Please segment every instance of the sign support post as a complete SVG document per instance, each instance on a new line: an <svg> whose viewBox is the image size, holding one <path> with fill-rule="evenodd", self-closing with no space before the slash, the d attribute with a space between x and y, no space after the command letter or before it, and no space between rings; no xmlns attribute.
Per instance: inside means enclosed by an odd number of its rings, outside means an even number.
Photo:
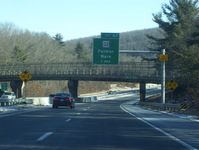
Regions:
<svg viewBox="0 0 199 150"><path fill-rule="evenodd" d="M161 99L162 103L165 103L165 61L161 61ZM165 49L162 49L161 52L162 55L165 55Z"/></svg>
<svg viewBox="0 0 199 150"><path fill-rule="evenodd" d="M22 94L25 99L26 95L26 91L27 93L26 88L24 88L26 85L27 81L29 81L32 77L32 76L28 70L24 70L20 75L19 77L23 82L22 87L21 91L22 89Z"/></svg>

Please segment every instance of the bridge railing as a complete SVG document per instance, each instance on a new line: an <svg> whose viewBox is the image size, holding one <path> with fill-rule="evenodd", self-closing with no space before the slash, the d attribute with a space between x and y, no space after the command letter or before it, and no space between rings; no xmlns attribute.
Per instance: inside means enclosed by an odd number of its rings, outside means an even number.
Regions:
<svg viewBox="0 0 199 150"><path fill-rule="evenodd" d="M151 61L152 62L137 62L125 63L121 63L118 65L95 65L88 63L60 63L38 64L22 64L4 65L0 65L0 78L4 77L19 76L24 70L28 70L32 75L34 77L66 77L70 76L75 77L80 77L101 78L110 78L108 79L114 78L128 80L138 79L142 80L146 79L150 80L160 80L160 74L161 66L159 62L155 62ZM169 77L173 72L169 71L167 77Z"/></svg>

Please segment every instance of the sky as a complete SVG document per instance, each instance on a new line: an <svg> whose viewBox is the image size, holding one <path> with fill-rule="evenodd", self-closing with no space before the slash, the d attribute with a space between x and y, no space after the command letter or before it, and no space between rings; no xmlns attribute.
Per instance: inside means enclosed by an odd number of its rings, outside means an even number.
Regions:
<svg viewBox="0 0 199 150"><path fill-rule="evenodd" d="M118 33L151 28L159 26L152 20L153 18L152 14L160 12L162 4L169 4L169 0L0 0L0 23L12 23L18 27L22 29L26 29L32 32L45 32L51 36L55 36L58 32L63 36L64 40L68 40L98 35L102 32L111 32Z"/></svg>

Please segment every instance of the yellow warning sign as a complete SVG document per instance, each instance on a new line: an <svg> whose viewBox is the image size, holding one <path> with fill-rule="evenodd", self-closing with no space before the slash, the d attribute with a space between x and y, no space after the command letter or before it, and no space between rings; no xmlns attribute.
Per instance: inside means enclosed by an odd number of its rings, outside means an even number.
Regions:
<svg viewBox="0 0 199 150"><path fill-rule="evenodd" d="M30 72L26 70L24 71L20 74L19 78L24 81L29 81L32 77L33 76L29 73Z"/></svg>
<svg viewBox="0 0 199 150"><path fill-rule="evenodd" d="M166 87L172 92L180 85L172 79L168 82L167 81Z"/></svg>
<svg viewBox="0 0 199 150"><path fill-rule="evenodd" d="M159 57L159 61L168 61L168 55L166 55L160 54Z"/></svg>

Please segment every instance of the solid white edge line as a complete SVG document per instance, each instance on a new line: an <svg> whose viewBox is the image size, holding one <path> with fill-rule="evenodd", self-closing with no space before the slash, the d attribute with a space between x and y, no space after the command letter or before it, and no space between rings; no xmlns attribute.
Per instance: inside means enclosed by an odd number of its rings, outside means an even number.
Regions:
<svg viewBox="0 0 199 150"><path fill-rule="evenodd" d="M37 141L42 141L43 140L52 134L54 133L52 132L48 132L46 133L37 139Z"/></svg>
<svg viewBox="0 0 199 150"><path fill-rule="evenodd" d="M123 108L122 104L123 105L122 103L120 106L121 109L129 114L134 117L148 125L157 130L163 134L167 136L180 144L184 146L190 150L197 150L199 149L195 148L181 140L168 133L157 127L148 122L143 119L139 117L138 117L124 108Z"/></svg>

